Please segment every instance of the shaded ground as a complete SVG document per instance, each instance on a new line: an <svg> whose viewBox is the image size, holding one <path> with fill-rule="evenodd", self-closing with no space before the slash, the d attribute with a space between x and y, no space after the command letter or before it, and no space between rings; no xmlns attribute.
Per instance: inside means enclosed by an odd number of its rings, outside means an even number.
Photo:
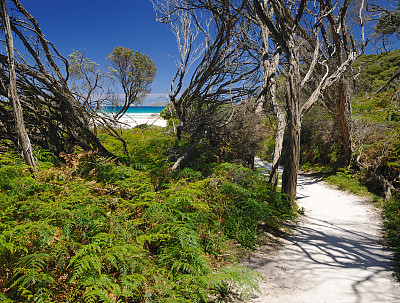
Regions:
<svg viewBox="0 0 400 303"><path fill-rule="evenodd" d="M376 302L400 302L400 284L396 281L392 268L391 253L384 248L381 236L381 217L378 211L372 206L359 197L351 195L329 187L322 181L303 175L299 175L298 186L298 204L305 209L305 215L294 229L293 235L282 240L283 244L279 250L274 253L266 252L262 248L251 256L244 264L258 271L264 276L264 280L260 282L261 295L254 296L251 302L283 302L287 303L318 302L347 302L351 303Z"/></svg>

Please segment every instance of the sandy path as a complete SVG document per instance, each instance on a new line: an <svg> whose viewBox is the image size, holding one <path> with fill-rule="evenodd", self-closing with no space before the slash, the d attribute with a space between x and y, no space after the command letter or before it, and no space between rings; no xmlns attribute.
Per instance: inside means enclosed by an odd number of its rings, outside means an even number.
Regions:
<svg viewBox="0 0 400 303"><path fill-rule="evenodd" d="M264 255L260 252L254 254L246 264L260 272L265 278L260 283L262 294L253 298L251 302L280 302L285 303L318 302L343 302L356 303L369 302L373 303L394 302L400 302L400 286L393 277L391 255L382 245L381 232L381 218L377 210L360 198L328 187L324 182L299 174L298 189L298 204L305 209L305 215L299 224L295 227L293 235L284 240L284 244L275 255L268 254Z"/></svg>

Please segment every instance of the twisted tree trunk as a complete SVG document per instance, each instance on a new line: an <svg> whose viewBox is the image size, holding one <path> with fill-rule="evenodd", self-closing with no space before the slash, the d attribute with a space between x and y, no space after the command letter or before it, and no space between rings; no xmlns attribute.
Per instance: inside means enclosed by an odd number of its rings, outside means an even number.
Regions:
<svg viewBox="0 0 400 303"><path fill-rule="evenodd" d="M272 165L270 175L269 181L272 185L276 187L278 185L279 169L279 162L281 157L283 146L284 134L286 126L286 116L284 112L283 111L279 111L275 113L277 118L277 127L275 133L275 143L273 157Z"/></svg>
<svg viewBox="0 0 400 303"><path fill-rule="evenodd" d="M269 46L270 32L269 28L265 26L259 16L258 17L259 25L261 29L262 47L263 47L262 58L262 65L264 73L263 79L263 83L261 91L261 99L263 104L268 102L274 114L277 121L277 126L275 132L275 140L272 164L270 174L269 181L275 188L278 184L279 174L279 162L282 154L284 134L286 126L286 117L285 110L278 104L276 96L276 84L275 77L279 64L281 52L279 47L275 52L271 60L268 59L270 54ZM273 15L273 10L271 9L265 13L267 13L271 19ZM267 8L268 0L263 1L264 8Z"/></svg>
<svg viewBox="0 0 400 303"><path fill-rule="evenodd" d="M0 1L3 25L6 36L7 56L0 55L0 95L6 97L0 100L0 119L6 132L0 133L0 139L10 139L23 153L25 161L29 165L34 166L34 159L32 153L31 142L43 148L51 150L54 154L58 155L62 152L71 152L74 145L79 144L84 150L96 150L101 156L114 157L101 143L91 130L88 121L88 116L83 107L74 97L67 85L68 73L68 61L58 52L53 44L45 39L37 21L25 9L18 0L10 1L10 11L15 11L15 19L11 18L8 13L5 0ZM19 53L25 55L18 63L14 55L13 34L18 41L17 45L22 49ZM67 73L66 78L57 64L58 60L63 62ZM11 107L13 108L13 113L7 109ZM31 133L28 138L27 129Z"/></svg>
<svg viewBox="0 0 400 303"><path fill-rule="evenodd" d="M6 5L5 0L0 0L1 12L2 19L6 38L8 61L9 79L8 98L12 101L14 118L15 120L15 127L18 138L19 147L22 151L23 157L26 164L35 169L35 160L32 152L32 148L29 137L25 128L25 126L21 104L17 93L16 76L14 54L13 38L11 29L10 20Z"/></svg>

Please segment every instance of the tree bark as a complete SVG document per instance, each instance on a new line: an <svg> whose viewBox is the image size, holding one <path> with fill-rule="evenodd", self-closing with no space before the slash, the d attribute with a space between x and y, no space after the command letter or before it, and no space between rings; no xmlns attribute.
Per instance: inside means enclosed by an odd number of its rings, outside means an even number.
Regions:
<svg viewBox="0 0 400 303"><path fill-rule="evenodd" d="M341 81L339 85L339 95L337 99L337 103L338 115L336 116L338 129L340 137L340 140L343 146L345 155L345 164L347 165L350 163L352 154L351 126L350 124L351 118L351 110L350 97L345 84Z"/></svg>
<svg viewBox="0 0 400 303"><path fill-rule="evenodd" d="M289 47L288 58L289 67L288 76L286 82L287 95L286 96L287 100L286 107L287 105L288 139L288 143L286 156L283 175L282 178L282 192L288 196L290 203L290 205L293 209L296 196L297 178L297 173L299 168L300 154L300 136L301 124L300 101L300 74L299 51L295 35L289 33L289 38L287 42Z"/></svg>
<svg viewBox="0 0 400 303"><path fill-rule="evenodd" d="M275 133L275 144L274 148L273 159L270 175L269 181L272 185L276 187L278 185L279 169L279 163L281 156L283 145L284 134L286 126L286 117L284 112L279 110L279 111L275 113L277 120L277 127Z"/></svg>
<svg viewBox="0 0 400 303"><path fill-rule="evenodd" d="M261 96L263 103L268 102L277 120L277 127L275 133L275 142L273 156L273 160L270 173L269 181L275 188L278 184L279 174L279 162L283 147L283 142L286 125L286 115L284 109L279 106L276 97L276 86L275 75L278 68L281 52L280 54L280 49L276 50L271 61L268 60L269 54L269 46L270 32L267 26L265 26L258 15L261 30L263 51L263 58L262 62L264 73L263 77L262 96ZM272 9L267 13L271 18L273 14ZM264 8L268 6L268 1L264 0ZM267 98L267 91L269 95Z"/></svg>
<svg viewBox="0 0 400 303"><path fill-rule="evenodd" d="M274 59L271 64L264 62L264 69L267 71L265 77L269 77L269 84L265 83L269 88L269 102L272 109L275 115L277 122L277 127L275 133L275 144L274 149L272 166L271 168L269 181L275 188L278 184L279 174L279 162L281 157L283 146L284 135L286 127L286 115L284 109L279 106L276 96L276 82L274 76L278 67L280 54L278 52L274 55Z"/></svg>
<svg viewBox="0 0 400 303"><path fill-rule="evenodd" d="M282 178L282 193L286 194L290 202L291 209L292 207L293 209L296 196L297 178L297 173L299 169L300 153L300 124L297 120L296 116L292 114L289 114L288 121L288 139L289 137L285 163Z"/></svg>
<svg viewBox="0 0 400 303"><path fill-rule="evenodd" d="M331 116L334 120L338 133L338 139L343 148L344 153L345 165L351 164L353 150L352 146L351 125L352 127L351 112L350 94L344 80L340 79L336 85L332 86L329 90L324 93L324 99L322 104L325 109Z"/></svg>
<svg viewBox="0 0 400 303"><path fill-rule="evenodd" d="M29 137L25 128L23 113L17 90L15 65L14 52L13 39L10 22L9 16L6 5L5 0L0 0L1 9L3 24L5 32L8 58L9 79L8 98L12 101L16 132L18 137L19 147L22 151L23 157L26 164L33 168L36 166L34 157L32 152L32 148Z"/></svg>

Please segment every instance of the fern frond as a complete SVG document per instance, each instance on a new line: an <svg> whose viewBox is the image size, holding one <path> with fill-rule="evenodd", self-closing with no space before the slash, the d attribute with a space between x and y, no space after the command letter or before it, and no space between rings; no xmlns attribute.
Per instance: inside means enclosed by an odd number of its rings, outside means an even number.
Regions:
<svg viewBox="0 0 400 303"><path fill-rule="evenodd" d="M0 302L5 303L13 303L13 301L5 296L5 295L0 293Z"/></svg>
<svg viewBox="0 0 400 303"><path fill-rule="evenodd" d="M113 278L106 274L102 274L94 279L90 279L90 283L87 283L87 281L83 280L84 284L86 284L86 288L83 297L85 302L98 302L100 301L106 303L113 303L117 302L117 297L121 296L121 288L116 282Z"/></svg>
<svg viewBox="0 0 400 303"><path fill-rule="evenodd" d="M122 291L121 295L125 297L138 297L138 298L142 296L142 292L145 288L147 283L148 283L146 278L142 275L138 273L135 273L121 277L120 281L122 289Z"/></svg>
<svg viewBox="0 0 400 303"><path fill-rule="evenodd" d="M43 270L46 265L48 265L49 261L52 260L52 256L48 254L44 253L34 253L36 254L32 254L22 257L20 261L21 266L25 268L32 269L38 271Z"/></svg>
<svg viewBox="0 0 400 303"><path fill-rule="evenodd" d="M73 267L73 273L71 281L74 281L81 278L85 275L100 275L102 268L101 255L102 251L100 246L96 243L90 243L92 244L85 245L80 249L77 252L75 256L71 258L67 268Z"/></svg>
<svg viewBox="0 0 400 303"><path fill-rule="evenodd" d="M24 253L28 253L28 249L24 246L19 243L14 243L13 238L4 234L0 234L0 258L9 259L9 257L17 253L18 253L22 255Z"/></svg>
<svg viewBox="0 0 400 303"><path fill-rule="evenodd" d="M159 241L171 239L171 235L167 233L150 233L152 234L147 234L141 235L136 238L137 243L142 246L143 246L145 242L151 243L154 242L159 242Z"/></svg>

